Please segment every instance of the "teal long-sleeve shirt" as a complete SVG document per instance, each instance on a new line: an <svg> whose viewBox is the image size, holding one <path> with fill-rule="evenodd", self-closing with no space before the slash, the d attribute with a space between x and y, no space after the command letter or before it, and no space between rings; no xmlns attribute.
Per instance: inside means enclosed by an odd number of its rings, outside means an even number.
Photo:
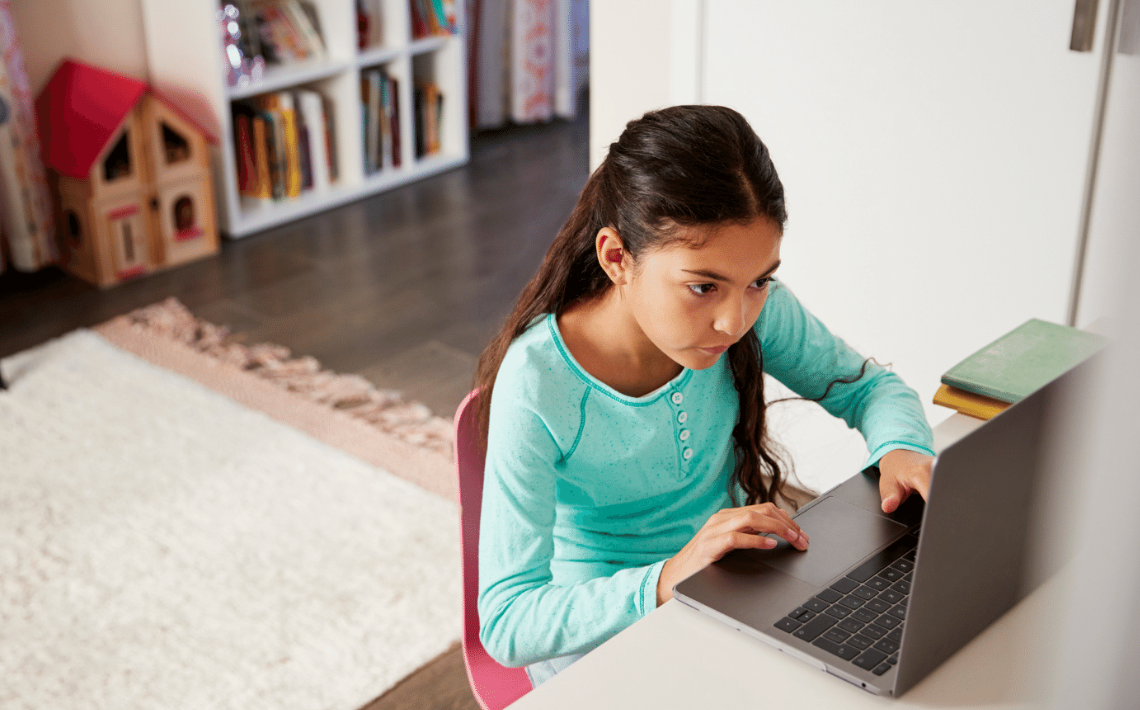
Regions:
<svg viewBox="0 0 1140 710"><path fill-rule="evenodd" d="M707 370L686 370L657 390L640 398L623 395L590 375L575 362L562 339L553 313L535 323L511 344L499 370L492 394L481 520L478 605L482 642L490 655L505 666L522 666L549 658L590 651L655 608L657 583L663 563L678 552L716 511L735 505L728 489L735 464L732 436L740 405L725 356ZM783 284L774 280L756 326L766 371L801 396L818 398L832 380L858 375L865 359L826 329ZM869 362L865 375L852 385L836 385L820 404L866 438L871 464L898 447L932 454L932 435L917 395L895 374Z"/></svg>

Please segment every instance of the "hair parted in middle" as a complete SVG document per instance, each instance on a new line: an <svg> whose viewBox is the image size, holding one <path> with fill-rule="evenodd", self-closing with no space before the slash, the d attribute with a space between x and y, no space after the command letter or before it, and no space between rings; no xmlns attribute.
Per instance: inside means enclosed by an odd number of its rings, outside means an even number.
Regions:
<svg viewBox="0 0 1140 710"><path fill-rule="evenodd" d="M727 107L691 104L652 111L629 123L617 141L609 146L608 155L589 178L569 218L550 247L539 270L523 290L513 310L480 359L475 385L485 388L480 407L480 428L485 441L493 383L509 345L541 315L560 312L573 302L599 297L613 285L598 261L595 238L604 227L615 230L634 265L643 253L675 245L700 246L701 235L716 231L690 229L767 219L782 233L787 219L783 187L767 148L741 114ZM739 399L739 414L733 432L735 459L734 481L745 494L747 504L774 502L784 488L784 468L768 435L763 389L763 355L754 330L750 329L726 353Z"/></svg>

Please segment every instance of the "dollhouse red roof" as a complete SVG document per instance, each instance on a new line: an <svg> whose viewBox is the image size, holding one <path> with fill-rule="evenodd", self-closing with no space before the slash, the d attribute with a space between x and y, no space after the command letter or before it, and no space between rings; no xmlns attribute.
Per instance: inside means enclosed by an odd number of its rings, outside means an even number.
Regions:
<svg viewBox="0 0 1140 710"><path fill-rule="evenodd" d="M63 175L79 179L88 179L92 166L104 148L139 100L151 87L145 82L69 59L61 64L37 98L36 107L45 164ZM163 101L212 140L210 133L168 101Z"/></svg>

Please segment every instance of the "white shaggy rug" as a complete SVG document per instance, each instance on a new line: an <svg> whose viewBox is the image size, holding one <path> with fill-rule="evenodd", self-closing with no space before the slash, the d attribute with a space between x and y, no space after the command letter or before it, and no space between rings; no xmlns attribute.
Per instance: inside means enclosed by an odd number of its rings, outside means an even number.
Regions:
<svg viewBox="0 0 1140 710"><path fill-rule="evenodd" d="M2 363L11 390L0 392L0 707L6 709L190 709L356 710L453 645L462 628L457 515L455 504L194 383L119 350L91 331L78 331Z"/></svg>

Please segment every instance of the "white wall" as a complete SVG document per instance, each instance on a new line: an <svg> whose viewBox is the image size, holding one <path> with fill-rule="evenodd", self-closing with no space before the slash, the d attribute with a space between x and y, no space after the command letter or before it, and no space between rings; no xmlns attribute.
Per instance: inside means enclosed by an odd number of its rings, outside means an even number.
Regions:
<svg viewBox="0 0 1140 710"><path fill-rule="evenodd" d="M670 105L670 73L668 69L672 60L670 36L673 14L662 0L622 0L618 2L599 0L590 4L590 164L592 170L601 162L609 144L619 136L626 123L651 109Z"/></svg>
<svg viewBox="0 0 1140 710"><path fill-rule="evenodd" d="M30 88L37 95L63 58L68 57L100 66L115 72L144 80L148 80L146 54L140 0L13 0L12 9L24 53Z"/></svg>

